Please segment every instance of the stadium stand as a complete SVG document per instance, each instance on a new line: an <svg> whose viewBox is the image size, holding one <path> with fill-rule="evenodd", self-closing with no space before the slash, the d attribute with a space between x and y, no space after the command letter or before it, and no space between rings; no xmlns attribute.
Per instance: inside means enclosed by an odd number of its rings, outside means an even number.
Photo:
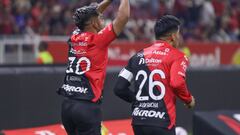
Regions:
<svg viewBox="0 0 240 135"><path fill-rule="evenodd" d="M151 2L148 0L131 0L132 12L131 19L127 27L120 37L122 39L127 39L131 41L141 40L146 41L153 40L152 32L153 20L165 14L171 14L175 15L183 20L183 27L182 31L184 39L188 41L207 41L226 42L239 41L240 39L239 33L240 21L240 0L191 0L193 1L185 0L151 0ZM52 35L68 35L75 27L71 19L73 9L82 5L87 5L93 2L97 0L21 0L2 0L0 3L0 34L6 35L19 34L29 34ZM117 9L116 7L119 1L115 1L105 14L107 20L115 15L112 11Z"/></svg>
<svg viewBox="0 0 240 135"><path fill-rule="evenodd" d="M184 44L182 48L188 55L190 63L190 67L187 72L190 91L196 96L197 105L195 109L189 112L181 103L177 102L177 108L179 116L177 119L177 126L181 126L191 135L201 135L240 134L239 121L240 114L239 109L240 104L239 100L240 52L240 0L130 0L131 4L131 17L126 27L116 42L109 47L109 58L105 88L103 107L105 125L111 134L115 134L111 128L123 128L118 125L124 125L131 130L130 126L123 124L112 124L112 120L118 120L130 123L130 105L116 98L113 94L112 88L119 71L126 65L130 57L149 43L154 40L153 31L154 21L159 17L166 14L171 14L177 16L183 22L181 31L184 40ZM62 130L60 126L60 103L63 99L58 97L55 92L63 81L63 75L67 61L68 49L66 42L70 33L76 28L72 20L72 12L78 7L92 3L102 1L100 0L0 0L0 82L1 86L0 103L0 135L9 130L16 129L17 132L22 129L32 130L38 127L40 128L49 125L55 124ZM39 53L38 46L43 41L49 45L48 51L52 54L54 61L52 65L37 65L36 59ZM114 0L113 4L108 8L104 15L107 24L116 16L115 12L119 4L119 0ZM230 123L236 123L237 128L232 128L225 119L230 119ZM122 133L122 130L115 133ZM238 118L234 118L237 114Z"/></svg>

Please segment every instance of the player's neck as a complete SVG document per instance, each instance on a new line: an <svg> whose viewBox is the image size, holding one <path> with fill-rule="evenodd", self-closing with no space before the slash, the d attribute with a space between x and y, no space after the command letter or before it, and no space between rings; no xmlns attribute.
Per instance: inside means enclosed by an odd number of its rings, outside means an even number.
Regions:
<svg viewBox="0 0 240 135"><path fill-rule="evenodd" d="M157 40L162 41L163 41L171 45L172 47L173 45L173 41L171 40L169 40L165 38L160 38Z"/></svg>
<svg viewBox="0 0 240 135"><path fill-rule="evenodd" d="M87 27L82 31L85 32L97 33L97 30L92 27Z"/></svg>

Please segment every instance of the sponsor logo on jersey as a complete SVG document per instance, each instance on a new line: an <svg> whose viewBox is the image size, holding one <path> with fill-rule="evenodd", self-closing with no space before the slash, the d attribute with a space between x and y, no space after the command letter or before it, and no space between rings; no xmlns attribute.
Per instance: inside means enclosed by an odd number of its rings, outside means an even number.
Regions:
<svg viewBox="0 0 240 135"><path fill-rule="evenodd" d="M145 59L143 58L141 58L139 62L139 65L144 64L145 64Z"/></svg>
<svg viewBox="0 0 240 135"><path fill-rule="evenodd" d="M153 110L140 110L139 108L135 108L133 111L132 115L134 116L147 117L152 118L156 118L165 119L165 117L164 117L166 113L164 112L157 111Z"/></svg>
<svg viewBox="0 0 240 135"><path fill-rule="evenodd" d="M158 108L159 107L158 103L154 102L143 102L139 104L139 107L144 108Z"/></svg>
<svg viewBox="0 0 240 135"><path fill-rule="evenodd" d="M71 48L70 52L74 54L86 54L86 51L84 50L76 50L72 48Z"/></svg>
<svg viewBox="0 0 240 135"><path fill-rule="evenodd" d="M182 61L180 65L181 65L183 70L186 72L187 68L187 63L184 61Z"/></svg>
<svg viewBox="0 0 240 135"><path fill-rule="evenodd" d="M171 49L167 48L163 51L159 51L155 50L151 53L158 55L168 55L168 53L170 50Z"/></svg>
<svg viewBox="0 0 240 135"><path fill-rule="evenodd" d="M144 57L144 54L142 53L137 53L137 57Z"/></svg>
<svg viewBox="0 0 240 135"><path fill-rule="evenodd" d="M35 131L35 135L57 135L55 133L49 130L43 130L39 131Z"/></svg>
<svg viewBox="0 0 240 135"><path fill-rule="evenodd" d="M86 42L73 42L72 41L71 46L87 46L89 44Z"/></svg>
<svg viewBox="0 0 240 135"><path fill-rule="evenodd" d="M87 46L89 44L86 42L79 42L78 45L81 46Z"/></svg>
<svg viewBox="0 0 240 135"><path fill-rule="evenodd" d="M180 71L178 71L178 75L180 75L184 77L185 77L185 73L184 73Z"/></svg>
<svg viewBox="0 0 240 135"><path fill-rule="evenodd" d="M74 76L67 76L66 79L68 81L76 81L81 82L82 81L80 77Z"/></svg>
<svg viewBox="0 0 240 135"><path fill-rule="evenodd" d="M162 62L162 60L151 58L150 59L146 58L147 59L141 58L139 62L139 65L144 64L158 64Z"/></svg>
<svg viewBox="0 0 240 135"><path fill-rule="evenodd" d="M63 84L62 88L67 92L73 92L82 93L86 94L88 91L87 92L88 88L80 87L71 86L67 84Z"/></svg>

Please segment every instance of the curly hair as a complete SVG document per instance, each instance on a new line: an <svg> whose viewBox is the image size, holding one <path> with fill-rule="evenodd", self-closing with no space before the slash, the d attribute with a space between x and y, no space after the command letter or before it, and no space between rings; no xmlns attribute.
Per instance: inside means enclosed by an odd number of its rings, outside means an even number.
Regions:
<svg viewBox="0 0 240 135"><path fill-rule="evenodd" d="M76 26L81 30L83 30L86 25L86 24L89 20L92 17L97 16L100 14L97 11L97 6L94 4L89 5L91 6L86 6L76 9L73 15L73 19L75 23Z"/></svg>

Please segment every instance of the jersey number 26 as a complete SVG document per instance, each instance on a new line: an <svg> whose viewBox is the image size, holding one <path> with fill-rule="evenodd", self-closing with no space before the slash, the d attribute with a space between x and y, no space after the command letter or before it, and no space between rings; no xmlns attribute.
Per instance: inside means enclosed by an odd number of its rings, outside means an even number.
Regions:
<svg viewBox="0 0 240 135"><path fill-rule="evenodd" d="M139 89L136 95L136 99L139 101L144 101L149 100L149 97L153 99L154 100L159 100L163 99L163 98L165 94L165 87L163 83L159 81L156 80L156 81L153 80L153 76L156 74L159 74L162 79L163 79L167 78L165 77L165 73L161 70L156 69L152 71L149 76L149 80L148 84L149 82L148 88L149 96L141 96L143 87L147 80L148 76L146 72L147 71L142 70L138 71L137 76L136 74L136 79L134 80L138 80L141 75L143 76L143 79L139 86ZM155 95L153 91L153 89L155 86L159 86L161 90L161 94L159 95Z"/></svg>

